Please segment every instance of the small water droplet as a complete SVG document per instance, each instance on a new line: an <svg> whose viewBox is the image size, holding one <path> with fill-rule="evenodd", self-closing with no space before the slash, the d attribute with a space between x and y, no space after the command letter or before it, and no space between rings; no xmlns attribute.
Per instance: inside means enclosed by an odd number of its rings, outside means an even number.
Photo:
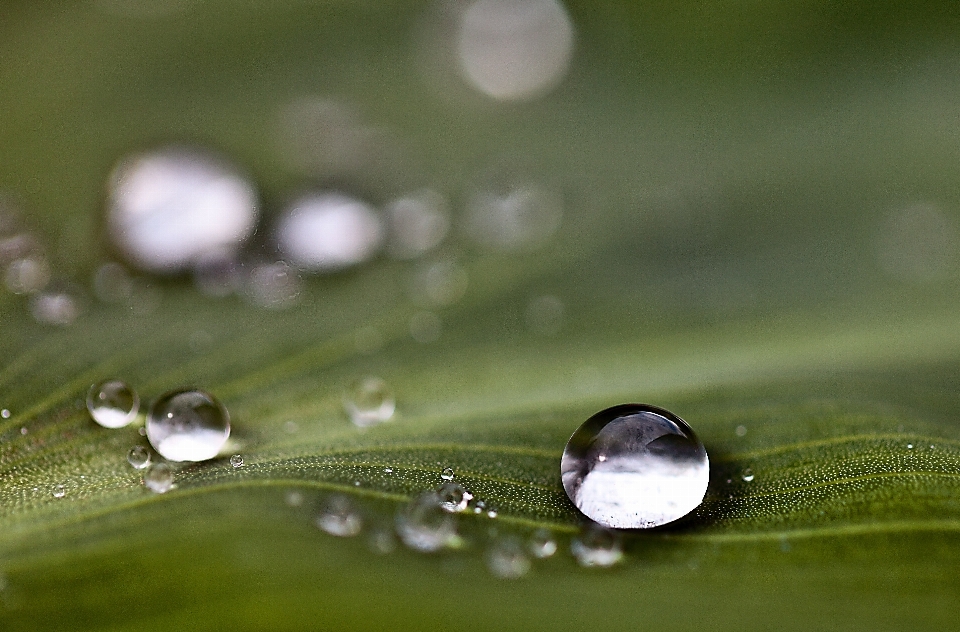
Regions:
<svg viewBox="0 0 960 632"><path fill-rule="evenodd" d="M170 465L163 463L157 463L148 468L144 477L144 484L150 491L160 494L165 493L171 489L174 485L174 472Z"/></svg>
<svg viewBox="0 0 960 632"><path fill-rule="evenodd" d="M504 579L517 579L527 574L531 567L531 563L520 541L514 537L509 536L495 540L487 553L486 559L488 568L494 576Z"/></svg>
<svg viewBox="0 0 960 632"><path fill-rule="evenodd" d="M907 444L907 449L913 449L913 444Z"/></svg>
<svg viewBox="0 0 960 632"><path fill-rule="evenodd" d="M289 434L295 434L299 431L299 427L297 423L293 421L285 421L283 426L284 431Z"/></svg>
<svg viewBox="0 0 960 632"><path fill-rule="evenodd" d="M361 484L362 483L358 480L354 481L354 487L359 487Z"/></svg>
<svg viewBox="0 0 960 632"><path fill-rule="evenodd" d="M0 418L7 419L11 418L11 411L8 409L3 409L1 410L0 411Z"/></svg>
<svg viewBox="0 0 960 632"><path fill-rule="evenodd" d="M486 501L477 499L474 505L473 510L475 514L479 514L483 513L486 509Z"/></svg>
<svg viewBox="0 0 960 632"><path fill-rule="evenodd" d="M93 420L103 427L112 429L124 427L131 423L136 417L139 407L139 395L123 381L116 379L111 379L92 385L89 390L86 397L86 406Z"/></svg>
<svg viewBox="0 0 960 632"><path fill-rule="evenodd" d="M741 437L745 436L747 434L747 430L746 426L742 425L738 425L735 430L735 432L736 436Z"/></svg>
<svg viewBox="0 0 960 632"><path fill-rule="evenodd" d="M742 479L746 482L750 482L754 480L755 476L751 468L746 468L742 475Z"/></svg>
<svg viewBox="0 0 960 632"><path fill-rule="evenodd" d="M53 498L63 498L66 494L66 490L64 485L60 484L54 487L53 494Z"/></svg>
<svg viewBox="0 0 960 632"><path fill-rule="evenodd" d="M439 245L447 234L450 224L447 200L437 192L430 190L422 190L401 197L388 204L386 210L390 220L391 235L389 251L392 256L401 259L412 259L422 255Z"/></svg>
<svg viewBox="0 0 960 632"><path fill-rule="evenodd" d="M354 424L362 428L369 427L390 420L395 413L395 400L393 394L383 381L375 377L367 377L354 383L345 393L343 399L344 409Z"/></svg>
<svg viewBox="0 0 960 632"><path fill-rule="evenodd" d="M246 282L245 291L248 298L253 304L270 309L284 309L294 304L300 296L302 281L294 268L282 261L255 264L250 270Z"/></svg>
<svg viewBox="0 0 960 632"><path fill-rule="evenodd" d="M337 193L318 193L297 200L282 215L275 231L275 237L279 250L288 262L300 269L315 272L330 272L350 267L368 260L376 254L383 242L385 235L384 227L379 215L374 209L359 200Z"/></svg>
<svg viewBox="0 0 960 632"><path fill-rule="evenodd" d="M290 490L286 492L284 499L286 504L291 507L298 507L302 505L304 500L303 494L296 490Z"/></svg>
<svg viewBox="0 0 960 632"><path fill-rule="evenodd" d="M598 525L590 525L578 536L571 541L571 552L582 567L609 567L621 561L623 556L621 540L619 534Z"/></svg>
<svg viewBox="0 0 960 632"><path fill-rule="evenodd" d="M467 491L459 484L452 481L447 481L439 487L437 492L440 498L440 505L446 512L455 513L465 511L473 495Z"/></svg>
<svg viewBox="0 0 960 632"><path fill-rule="evenodd" d="M693 511L703 501L709 479L709 466L706 451L694 432L682 419L663 409L643 404L628 404L607 409L596 414L579 427L567 443L561 462L562 481L565 491L576 507L589 518L605 526L617 528L650 528L674 521ZM605 461L598 460L600 455L606 455Z"/></svg>
<svg viewBox="0 0 960 632"><path fill-rule="evenodd" d="M58 326L71 325L81 313L81 306L78 293L66 285L56 283L56 286L41 291L33 295L30 300L30 309L32 317L39 323Z"/></svg>
<svg viewBox="0 0 960 632"><path fill-rule="evenodd" d="M4 278L7 289L16 294L29 294L37 292L47 285L50 279L50 270L46 259L40 256L31 256L14 260L7 266Z"/></svg>
<svg viewBox="0 0 960 632"><path fill-rule="evenodd" d="M442 307L454 304L464 296L468 285L468 275L465 269L453 260L445 259L432 262L426 262L417 266L412 277L410 291L411 298L416 304L428 308Z"/></svg>
<svg viewBox="0 0 960 632"><path fill-rule="evenodd" d="M558 548L557 542L549 530L542 528L536 530L531 536L529 542L529 548L532 555L537 558L541 559L548 558L554 555Z"/></svg>
<svg viewBox="0 0 960 632"><path fill-rule="evenodd" d="M197 390L179 390L165 393L153 403L148 414L146 426L148 439L155 450L166 459L173 461L202 461L216 457L225 444L230 434L229 415L223 405L210 394Z"/></svg>
<svg viewBox="0 0 960 632"><path fill-rule="evenodd" d="M130 449L127 455L127 459L130 465L136 469L141 470L147 468L151 463L151 456L149 450L142 446L137 445Z"/></svg>
<svg viewBox="0 0 960 632"><path fill-rule="evenodd" d="M487 517L493 519L497 518L498 514L497 510L493 508L492 508L487 511Z"/></svg>
<svg viewBox="0 0 960 632"><path fill-rule="evenodd" d="M21 435L26 436L29 432L29 431L27 427L21 427L20 431Z"/></svg>
<svg viewBox="0 0 960 632"><path fill-rule="evenodd" d="M334 495L328 499L316 520L316 525L325 532L338 537L350 537L358 535L362 528L362 519L347 497L340 495Z"/></svg>
<svg viewBox="0 0 960 632"><path fill-rule="evenodd" d="M476 242L491 248L508 251L528 250L542 246L555 234L560 224L562 213L562 204L559 196L538 183L523 180L515 173L507 173L505 168L503 173L495 173L488 183L477 190L467 203L466 215L467 230Z"/></svg>
<svg viewBox="0 0 960 632"><path fill-rule="evenodd" d="M425 492L413 500L398 513L396 521L397 532L404 544L412 549L423 552L434 552L451 545L457 537L456 524L452 515L441 508L439 496L434 492Z"/></svg>
<svg viewBox="0 0 960 632"><path fill-rule="evenodd" d="M441 479L448 481L452 481L455 476L454 470L450 467L445 467L441 473Z"/></svg>
<svg viewBox="0 0 960 632"><path fill-rule="evenodd" d="M238 454L230 456L230 463L233 468L240 468L244 466L244 460L242 456Z"/></svg>
<svg viewBox="0 0 960 632"><path fill-rule="evenodd" d="M370 548L373 552L381 555L385 555L394 551L396 547L396 541L394 535L389 529L379 527L372 530L369 539L369 544Z"/></svg>
<svg viewBox="0 0 960 632"><path fill-rule="evenodd" d="M393 472L393 469L390 467L385 467L384 470L385 473L389 473L388 474Z"/></svg>

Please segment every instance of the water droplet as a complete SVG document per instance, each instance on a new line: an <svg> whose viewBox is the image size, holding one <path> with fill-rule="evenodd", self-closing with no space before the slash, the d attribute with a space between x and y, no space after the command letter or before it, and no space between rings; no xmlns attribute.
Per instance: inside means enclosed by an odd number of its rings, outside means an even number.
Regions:
<svg viewBox="0 0 960 632"><path fill-rule="evenodd" d="M488 568L494 576L504 579L517 579L527 574L531 567L531 562L519 540L509 536L495 540L487 553L486 559Z"/></svg>
<svg viewBox="0 0 960 632"><path fill-rule="evenodd" d="M909 449L913 449L913 444L907 444L907 448Z"/></svg>
<svg viewBox="0 0 960 632"><path fill-rule="evenodd" d="M63 498L66 494L66 490L64 485L60 484L54 487L53 494L53 498Z"/></svg>
<svg viewBox="0 0 960 632"><path fill-rule="evenodd" d="M50 270L46 259L39 256L31 256L14 260L7 266L4 278L7 289L16 294L29 294L41 290L50 281Z"/></svg>
<svg viewBox="0 0 960 632"><path fill-rule="evenodd" d="M347 497L340 495L334 495L328 499L316 520L316 525L325 532L340 537L350 537L358 535L362 528L362 520Z"/></svg>
<svg viewBox="0 0 960 632"><path fill-rule="evenodd" d="M197 151L179 148L169 148L125 159L111 175L107 223L112 242L132 263L145 270L164 273L188 270L206 253L216 250L236 250L253 233L258 215L256 194L252 184L224 162Z"/></svg>
<svg viewBox="0 0 960 632"><path fill-rule="evenodd" d="M746 468L743 473L742 478L745 482L751 482L754 480L755 476L751 468Z"/></svg>
<svg viewBox="0 0 960 632"><path fill-rule="evenodd" d="M285 495L284 500L287 505L291 507L299 507L303 504L304 498L302 493L296 490L289 490Z"/></svg>
<svg viewBox="0 0 960 632"><path fill-rule="evenodd" d="M456 524L452 515L441 508L439 496L433 492L426 492L414 499L398 513L396 521L397 532L404 544L412 549L423 552L434 552L451 545L457 537Z"/></svg>
<svg viewBox="0 0 960 632"><path fill-rule="evenodd" d="M571 552L582 567L609 567L621 561L623 556L621 540L619 534L598 525L590 525L578 536L571 541Z"/></svg>
<svg viewBox="0 0 960 632"><path fill-rule="evenodd" d="M149 451L147 448L138 445L130 449L127 455L127 460L131 466L138 470L144 469L150 466L152 458Z"/></svg>
<svg viewBox="0 0 960 632"><path fill-rule="evenodd" d="M541 335L548 336L556 335L561 329L565 307L558 297L548 295L532 298L526 309L526 321L531 330Z"/></svg>
<svg viewBox="0 0 960 632"><path fill-rule="evenodd" d="M531 553L534 557L542 559L551 557L555 554L558 548L557 543L552 534L549 530L541 528L535 531L531 536L529 542L529 548Z"/></svg>
<svg viewBox="0 0 960 632"><path fill-rule="evenodd" d="M3 409L1 410L0 411L0 418L7 419L11 418L11 411L8 409Z"/></svg>
<svg viewBox="0 0 960 632"><path fill-rule="evenodd" d="M388 474L393 472L393 468L389 467L385 467L384 470L385 473L389 473Z"/></svg>
<svg viewBox="0 0 960 632"><path fill-rule="evenodd" d="M483 513L486 509L486 502L482 500L478 499L475 503L473 509L474 513L477 514Z"/></svg>
<svg viewBox="0 0 960 632"><path fill-rule="evenodd" d="M369 540L369 546L373 552L381 555L385 555L393 552L396 547L396 541L392 532L388 529L378 527L371 532Z"/></svg>
<svg viewBox="0 0 960 632"><path fill-rule="evenodd" d="M283 261L253 265L246 280L245 292L249 299L253 304L271 309L282 309L293 305L300 296L302 282L300 277L292 267Z"/></svg>
<svg viewBox="0 0 960 632"><path fill-rule="evenodd" d="M230 436L229 415L223 405L210 394L197 390L178 390L166 393L153 403L148 413L146 426L148 439L155 450L166 459L173 461L202 461L216 457Z"/></svg>
<svg viewBox="0 0 960 632"><path fill-rule="evenodd" d="M412 277L410 293L411 299L416 303L425 307L433 308L451 305L460 300L465 294L468 284L468 276L466 271L455 261L449 259L439 260L418 265Z"/></svg>
<svg viewBox="0 0 960 632"><path fill-rule="evenodd" d="M170 465L163 463L157 463L148 468L144 477L144 484L150 491L160 494L165 493L174 487L174 472Z"/></svg>
<svg viewBox="0 0 960 632"><path fill-rule="evenodd" d="M540 185L529 182L518 181L516 174L494 175L488 184L476 192L468 202L467 209L466 228L470 236L477 242L490 248L508 251L515 251L535 248L543 245L552 237L559 227L562 213L562 206L560 198Z"/></svg>
<svg viewBox="0 0 960 632"><path fill-rule="evenodd" d="M747 432L747 428L743 425L738 425L735 430L735 432L736 436L741 437L745 436Z"/></svg>
<svg viewBox="0 0 960 632"><path fill-rule="evenodd" d="M20 431L21 435L25 436L27 435L29 431L27 427L21 427Z"/></svg>
<svg viewBox="0 0 960 632"><path fill-rule="evenodd" d="M86 407L94 421L105 428L119 428L127 426L135 419L139 409L139 395L123 381L116 379L111 379L93 385L89 388L86 398Z"/></svg>
<svg viewBox="0 0 960 632"><path fill-rule="evenodd" d="M391 235L390 254L398 259L410 259L418 257L438 246L446 236L450 225L447 201L443 196L433 190L422 190L399 198L390 203L386 210L390 220Z"/></svg>
<svg viewBox="0 0 960 632"><path fill-rule="evenodd" d="M414 314L409 321L409 329L411 337L416 341L420 343L426 344L434 342L439 339L442 332L442 322L436 314L424 311Z"/></svg>
<svg viewBox="0 0 960 632"><path fill-rule="evenodd" d="M478 91L499 101L527 100L542 95L556 86L565 76L573 50L574 30L564 6L557 0L473 0L462 14L458 31L457 48L461 74Z"/></svg>
<svg viewBox="0 0 960 632"><path fill-rule="evenodd" d="M487 514L488 518L493 519L497 518L498 514L497 510L493 508L492 508L487 511Z"/></svg>
<svg viewBox="0 0 960 632"><path fill-rule="evenodd" d="M452 481L455 476L454 470L450 467L445 467L441 473L441 479L448 481Z"/></svg>
<svg viewBox="0 0 960 632"><path fill-rule="evenodd" d="M389 420L393 417L395 410L395 400L393 394L383 381L375 377L366 377L356 382L348 389L343 398L343 405L345 411L355 425L362 428L369 427Z"/></svg>
<svg viewBox="0 0 960 632"><path fill-rule="evenodd" d="M578 428L567 443L561 462L562 480L565 491L576 507L589 518L604 526L618 528L650 528L674 521L693 511L703 500L709 479L708 457L702 444L693 431L683 420L666 410L643 404L627 404L613 407L597 413ZM598 458L601 454L607 457L602 463Z"/></svg>
<svg viewBox="0 0 960 632"><path fill-rule="evenodd" d="M81 304L77 292L65 285L59 285L56 287L47 289L34 294L30 300L30 311L34 319L39 323L58 326L64 326L69 325L75 321L81 312Z"/></svg>
<svg viewBox="0 0 960 632"><path fill-rule="evenodd" d="M368 205L360 201L338 193L319 193L302 198L291 205L280 219L275 232L278 247L285 259L298 268L313 272L330 272L354 266L373 257L379 249L384 239L384 229L379 215Z"/></svg>
<svg viewBox="0 0 960 632"><path fill-rule="evenodd" d="M440 498L440 506L446 511L453 513L465 511L473 495L467 491L459 484L449 480L440 486L437 492Z"/></svg>
<svg viewBox="0 0 960 632"><path fill-rule="evenodd" d="M230 463L233 468L240 468L244 466L244 460L242 456L238 454L230 456Z"/></svg>

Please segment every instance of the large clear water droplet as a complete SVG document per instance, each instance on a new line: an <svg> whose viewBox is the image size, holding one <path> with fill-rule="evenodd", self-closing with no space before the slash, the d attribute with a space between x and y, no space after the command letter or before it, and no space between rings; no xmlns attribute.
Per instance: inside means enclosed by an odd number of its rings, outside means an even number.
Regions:
<svg viewBox="0 0 960 632"><path fill-rule="evenodd" d="M495 541L487 553L486 561L490 572L497 577L504 579L517 579L528 573L531 567L531 562L520 541L514 537L508 536Z"/></svg>
<svg viewBox="0 0 960 632"><path fill-rule="evenodd" d="M216 457L230 436L230 424L228 412L223 405L210 394L197 390L180 390L166 393L153 403L148 414L146 426L148 440L160 455L171 461L202 461Z"/></svg>
<svg viewBox="0 0 960 632"><path fill-rule="evenodd" d="M563 487L574 505L590 519L606 527L619 528L649 528L665 524L681 518L699 506L706 492L709 478L709 463L705 449L693 430L680 418L666 410L644 404L627 404L606 409L590 418L572 435L564 451L561 463Z"/></svg>
<svg viewBox="0 0 960 632"><path fill-rule="evenodd" d="M387 421L393 417L396 407L394 395L384 381L375 377L368 377L358 381L351 385L344 395L343 402L344 409L353 423L359 427L369 427Z"/></svg>
<svg viewBox="0 0 960 632"><path fill-rule="evenodd" d="M316 519L316 523L319 528L328 533L340 537L350 537L358 535L362 528L362 518L357 512L348 498L341 495L337 495L330 498L325 504L321 512Z"/></svg>
<svg viewBox="0 0 960 632"><path fill-rule="evenodd" d="M597 525L590 525L577 537L571 541L571 552L582 567L609 567L621 561L623 554L620 536L616 533Z"/></svg>
<svg viewBox="0 0 960 632"><path fill-rule="evenodd" d="M397 532L404 544L412 549L423 552L434 552L451 545L456 539L456 524L452 515L442 509L440 505L441 499L435 492L426 492L416 498L397 514L396 525Z"/></svg>
<svg viewBox="0 0 960 632"><path fill-rule="evenodd" d="M174 472L170 465L163 463L157 463L149 468L144 476L144 484L150 491L160 494L165 493L174 487Z"/></svg>
<svg viewBox="0 0 960 632"><path fill-rule="evenodd" d="M119 428L129 425L136 417L139 407L139 397L135 391L123 381L116 379L111 379L92 385L87 394L86 405L89 412L94 421L106 428Z"/></svg>

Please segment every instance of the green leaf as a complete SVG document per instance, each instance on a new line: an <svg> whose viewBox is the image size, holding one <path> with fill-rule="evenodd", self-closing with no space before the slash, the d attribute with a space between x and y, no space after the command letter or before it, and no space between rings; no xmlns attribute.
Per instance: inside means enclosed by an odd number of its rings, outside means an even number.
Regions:
<svg viewBox="0 0 960 632"><path fill-rule="evenodd" d="M946 2L904 8L759 6L748 20L733 2L593 6L569 3L579 42L570 75L555 92L531 103L499 105L455 92L443 96L422 79L411 39L427 6L203 2L148 21L110 11L107 0L60 8L12 2L0 18L0 189L16 196L37 233L55 245L54 272L87 288L98 265L114 256L101 239L102 188L112 164L133 148L184 139L221 149L256 178L268 217L305 185L276 143L277 112L297 97L317 95L356 105L366 125L389 130L405 152L398 175L380 165L320 185L344 187L380 204L408 188L430 185L452 198L459 232L465 197L489 169L518 163L564 199L563 227L545 247L516 253L484 250L457 231L435 257L459 262L469 279L464 298L438 310L441 338L425 345L410 337L410 318L424 309L407 292L420 263L380 260L344 274L306 280L298 303L281 311L201 295L187 279L149 279L133 306L108 305L88 296L79 320L62 329L33 322L28 298L0 292L0 407L12 413L0 422L0 629L710 629L956 629L960 520L960 287L954 63L957 49ZM711 455L711 479L705 502L690 516L663 529L625 534L626 560L615 569L580 569L568 550L582 523L560 486L559 459L569 434L597 410L631 400L663 405L692 424ZM149 493L125 454L146 441L135 426L109 431L90 421L82 400L90 384L115 375L132 384L146 402L173 388L195 386L215 394L230 411L239 469L223 458L177 467L175 488L164 495ZM498 515L460 514L461 548L435 555L372 552L366 540L412 498L439 485L444 467ZM485 568L484 551L505 534L525 538L541 527L554 532L561 550L515 582L496 578ZM398 415L388 423L361 431L343 414L343 390L365 374L381 377L397 395ZM314 526L320 504L334 494L346 495L364 516L364 534L337 539ZM556 295L565 307L558 333L531 325L526 314L532 298ZM896 223L920 203L944 220L936 232Z"/></svg>

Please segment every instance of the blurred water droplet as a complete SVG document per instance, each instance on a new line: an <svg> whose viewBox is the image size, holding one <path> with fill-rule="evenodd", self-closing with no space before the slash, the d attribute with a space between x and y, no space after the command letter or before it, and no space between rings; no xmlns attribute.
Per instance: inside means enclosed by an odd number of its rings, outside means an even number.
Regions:
<svg viewBox="0 0 960 632"><path fill-rule="evenodd" d="M38 323L59 326L66 326L72 324L80 315L82 308L78 293L73 289L65 285L60 285L52 288L48 288L33 295L30 300L30 310L33 317Z"/></svg>
<svg viewBox="0 0 960 632"><path fill-rule="evenodd" d="M127 426L135 419L139 409L139 395L122 380L110 379L91 386L87 393L86 400L86 407L94 421L105 428L119 428Z"/></svg>
<svg viewBox="0 0 960 632"><path fill-rule="evenodd" d="M411 317L409 324L409 329L411 337L416 341L420 343L426 344L434 342L439 339L442 332L442 322L438 316L431 312L418 312Z"/></svg>
<svg viewBox="0 0 960 632"><path fill-rule="evenodd" d="M390 221L391 235L389 250L391 255L400 259L411 259L421 256L438 246L446 236L450 225L447 200L435 191L425 189L398 198L387 205L386 210Z"/></svg>
<svg viewBox="0 0 960 632"><path fill-rule="evenodd" d="M442 509L451 513L456 513L465 511L473 495L467 491L459 484L452 481L447 481L438 488L437 493L440 498L440 505Z"/></svg>
<svg viewBox="0 0 960 632"><path fill-rule="evenodd" d="M541 528L536 530L531 536L529 542L529 548L531 553L534 557L542 559L551 557L556 553L558 546L556 541L552 534L549 530Z"/></svg>
<svg viewBox="0 0 960 632"><path fill-rule="evenodd" d="M243 286L243 278L242 267L234 250L226 249L214 249L201 254L193 264L193 278L194 284L201 293L213 297L223 297L231 295L241 290Z"/></svg>
<svg viewBox="0 0 960 632"><path fill-rule="evenodd" d="M10 291L16 294L28 294L38 292L46 286L50 279L50 270L46 259L39 257L27 257L14 260L7 266L4 277L6 286Z"/></svg>
<svg viewBox="0 0 960 632"><path fill-rule="evenodd" d="M238 454L230 456L230 463L233 468L240 468L244 466L244 460L242 456Z"/></svg>
<svg viewBox="0 0 960 632"><path fill-rule="evenodd" d="M29 431L27 427L21 427L20 432L21 435L25 436L27 435Z"/></svg>
<svg viewBox="0 0 960 632"><path fill-rule="evenodd" d="M434 552L449 546L456 540L456 524L452 515L440 508L440 497L435 492L426 492L414 499L398 513L396 521L397 532L404 544L412 549L423 552Z"/></svg>
<svg viewBox="0 0 960 632"><path fill-rule="evenodd" d="M441 473L441 478L445 481L452 481L455 476L454 470L450 467L445 467Z"/></svg>
<svg viewBox="0 0 960 632"><path fill-rule="evenodd" d="M533 298L528 304L525 315L528 326L536 333L546 336L556 335L561 329L564 313L564 306L558 297L548 295Z"/></svg>
<svg viewBox="0 0 960 632"><path fill-rule="evenodd" d="M474 502L473 510L475 514L479 514L483 513L486 509L486 501L479 499Z"/></svg>
<svg viewBox="0 0 960 632"><path fill-rule="evenodd" d="M604 526L618 528L650 528L671 522L685 516L702 503L709 479L709 463L705 449L693 430L681 419L668 411L648 405L630 404L610 408L596 414L581 425L569 440L562 456L561 469L563 486L574 505L589 518Z"/></svg>
<svg viewBox="0 0 960 632"><path fill-rule="evenodd" d="M298 507L303 504L304 498L302 493L296 490L290 490L284 495L284 500L287 505L291 507Z"/></svg>
<svg viewBox="0 0 960 632"><path fill-rule="evenodd" d="M8 409L3 409L1 410L0 411L0 418L7 419L11 418L11 411Z"/></svg>
<svg viewBox="0 0 960 632"><path fill-rule="evenodd" d="M261 263L253 265L246 280L246 293L252 303L259 306L274 309L282 309L294 304L300 295L302 282L297 271L283 261L279 261L271 263Z"/></svg>
<svg viewBox="0 0 960 632"><path fill-rule="evenodd" d="M913 444L907 444L907 449L913 449Z"/></svg>
<svg viewBox="0 0 960 632"><path fill-rule="evenodd" d="M450 305L460 300L466 292L468 284L468 276L466 270L454 261L450 260L440 260L419 265L413 273L410 290L412 299L415 303L428 307L441 307Z"/></svg>
<svg viewBox="0 0 960 632"><path fill-rule="evenodd" d="M165 493L174 487L174 473L172 468L167 463L158 463L150 466L147 470L144 476L144 484L150 491L160 494Z"/></svg>
<svg viewBox="0 0 960 632"><path fill-rule="evenodd" d="M745 482L750 482L754 480L755 476L751 468L746 468L743 473L742 478Z"/></svg>
<svg viewBox="0 0 960 632"><path fill-rule="evenodd" d="M623 556L621 540L619 535L598 525L590 525L571 541L571 552L582 567L609 567L621 561Z"/></svg>
<svg viewBox="0 0 960 632"><path fill-rule="evenodd" d="M385 473L389 473L388 474L393 472L393 468L389 467L385 467L384 470Z"/></svg>
<svg viewBox="0 0 960 632"><path fill-rule="evenodd" d="M127 461L132 467L138 470L144 469L150 466L152 460L149 450L142 446L137 445L130 449L127 455Z"/></svg>
<svg viewBox="0 0 960 632"><path fill-rule="evenodd" d="M738 425L735 430L735 432L736 436L741 437L745 436L747 433L747 428L743 425Z"/></svg>
<svg viewBox="0 0 960 632"><path fill-rule="evenodd" d="M354 266L371 258L377 253L385 237L385 231L378 213L368 205L356 199L337 193L319 193L299 199L286 209L278 222L275 234L278 247L285 260L300 269L312 272L331 272Z"/></svg>
<svg viewBox="0 0 960 632"><path fill-rule="evenodd" d="M53 494L53 498L63 498L66 494L66 490L64 485L60 484L54 487Z"/></svg>
<svg viewBox="0 0 960 632"><path fill-rule="evenodd" d="M352 384L345 393L343 399L344 410L355 425L362 428L369 427L390 420L395 413L395 400L392 392L383 381L375 377L366 377Z"/></svg>
<svg viewBox="0 0 960 632"><path fill-rule="evenodd" d="M396 541L392 532L388 529L379 527L372 530L369 539L369 546L373 552L381 555L385 555L393 552L396 547Z"/></svg>
<svg viewBox="0 0 960 632"><path fill-rule="evenodd" d="M347 497L340 495L335 495L328 499L320 513L315 520L318 527L329 534L341 537L350 537L358 535L362 528L362 520Z"/></svg>
<svg viewBox="0 0 960 632"><path fill-rule="evenodd" d="M486 559L488 568L494 576L504 579L517 579L527 574L532 566L530 560L520 541L514 537L508 536L495 540L487 553Z"/></svg>
<svg viewBox="0 0 960 632"><path fill-rule="evenodd" d="M559 84L565 75L573 52L574 30L564 6L557 0L473 0L462 14L457 44L461 72L466 80L479 91L495 99L503 101L523 100L544 94Z"/></svg>
<svg viewBox="0 0 960 632"><path fill-rule="evenodd" d="M498 515L498 511L494 508L490 508L487 512L487 517L491 519L495 519Z"/></svg>
<svg viewBox="0 0 960 632"><path fill-rule="evenodd" d="M179 390L166 393L156 400L150 408L146 425L148 439L155 450L166 459L173 461L202 461L216 457L230 436L229 415L223 405L210 394L197 390Z"/></svg>
<svg viewBox="0 0 960 632"><path fill-rule="evenodd" d="M498 175L472 195L467 204L466 228L470 236L481 245L500 250L513 251L536 248L546 243L556 232L560 224L563 207L558 197L540 185L530 182L519 181L514 174Z"/></svg>
<svg viewBox="0 0 960 632"><path fill-rule="evenodd" d="M114 171L110 179L107 225L113 243L132 264L149 271L167 273L190 269L204 253L216 250L237 250L254 230L258 214L256 195L253 185L234 169L217 159L194 150L170 148L125 159Z"/></svg>

